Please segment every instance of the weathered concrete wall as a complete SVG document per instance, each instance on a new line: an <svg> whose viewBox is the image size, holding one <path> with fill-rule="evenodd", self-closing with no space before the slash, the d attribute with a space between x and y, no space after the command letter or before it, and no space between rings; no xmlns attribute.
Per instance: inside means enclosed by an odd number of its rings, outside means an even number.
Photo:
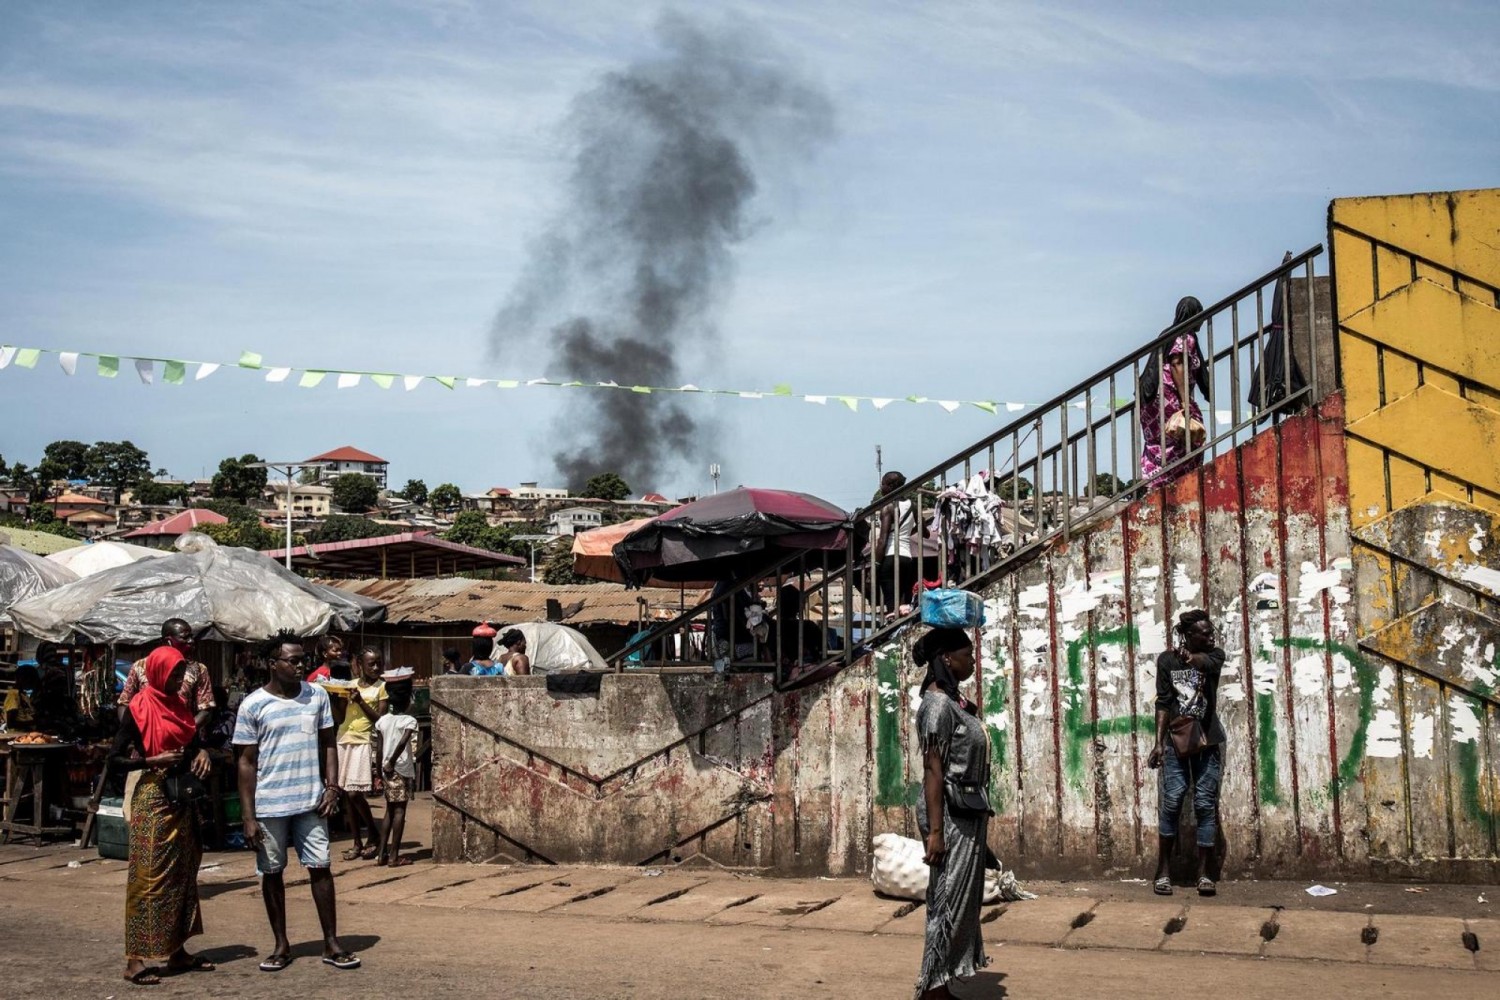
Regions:
<svg viewBox="0 0 1500 1000"><path fill-rule="evenodd" d="M1347 449L1360 648L1379 676L1363 779L1370 808L1370 855L1399 874L1491 880L1497 877L1497 828L1500 824L1500 662L1495 654L1500 635L1500 305L1500 190L1334 201L1330 214L1340 350L1347 398Z"/></svg>
<svg viewBox="0 0 1500 1000"><path fill-rule="evenodd" d="M1301 415L1047 553L989 590L982 667L996 773L993 845L1002 858L1026 872L1141 871L1154 853L1155 775L1143 766L1149 747L1155 660L1177 611L1198 604L1213 610L1232 658L1221 701L1232 741L1224 805L1235 870L1278 874L1363 866L1365 807L1359 780L1374 678L1351 639L1341 403L1335 395L1315 413ZM440 859L534 858L551 861L662 862L702 856L718 863L795 872L865 871L872 832L913 831L918 764L910 743L914 681L900 647L893 648L811 691L776 695L762 677L608 676L598 697L549 696L540 678L434 680L436 847Z"/></svg>
<svg viewBox="0 0 1500 1000"><path fill-rule="evenodd" d="M1142 873L1154 861L1157 775L1144 764L1154 739L1155 656L1165 648L1177 613L1191 607L1212 612L1228 655L1219 706L1229 738L1221 811L1230 846L1230 872L1273 876L1361 869L1366 861L1365 807L1359 775L1374 675L1352 644L1341 406L1336 394L1313 413L1298 415L1068 542L1059 544L988 591L981 667L998 811L991 837L996 854L1026 873ZM877 799L886 825L910 830L920 764L908 737L915 692L893 655L878 661L884 710L877 733Z"/></svg>
<svg viewBox="0 0 1500 1000"><path fill-rule="evenodd" d="M633 674L605 676L598 696L549 695L542 678L434 678L434 849L438 860L536 860L553 862L672 863L702 859L729 866L772 869L787 873L850 873L865 870L869 848L873 775L869 737L874 725L871 672L859 666L812 691L776 695L766 677Z"/></svg>

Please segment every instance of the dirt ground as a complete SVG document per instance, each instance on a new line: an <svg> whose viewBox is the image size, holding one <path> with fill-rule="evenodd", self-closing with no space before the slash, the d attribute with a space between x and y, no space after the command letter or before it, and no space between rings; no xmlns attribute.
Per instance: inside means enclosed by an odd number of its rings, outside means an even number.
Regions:
<svg viewBox="0 0 1500 1000"><path fill-rule="evenodd" d="M0 847L0 920L4 920L6 955L0 997L278 997L282 996L610 998L907 998L920 959L923 910L874 897L863 880L765 880L706 870L667 870L652 878L639 869L489 869L421 863L399 871L336 862L341 936L365 964L346 973L321 965L315 911L299 871L289 888L289 916L296 961L279 975L256 971L271 942L248 854L209 855L200 879L206 933L190 945L221 964L217 972L180 976L147 990L120 979L124 865L63 845L41 849ZM960 998L1046 997L1107 992L1111 999L1162 998L1164 983L1197 983L1235 997L1496 997L1500 992L1500 930L1478 887L1430 887L1430 893L1406 893L1403 886L1343 886L1338 896L1314 900L1298 885L1236 882L1212 902L1181 892L1171 900L1153 900L1142 884L1089 882L1032 884L1042 900L989 909L984 934L994 965L974 981L954 988ZM1283 943L1300 933L1311 948L1326 931L1334 961L1181 951L1189 933L1165 938L1159 928L1176 912L1196 934L1226 934L1248 919L1249 948L1259 947L1258 914L1283 914ZM1383 927L1382 944L1367 948L1358 938L1366 914ZM1462 927L1477 928L1487 948L1472 954L1456 942ZM408 829L424 829L419 806ZM1379 951L1405 939L1405 953ZM1072 913L1096 917L1080 929Z"/></svg>

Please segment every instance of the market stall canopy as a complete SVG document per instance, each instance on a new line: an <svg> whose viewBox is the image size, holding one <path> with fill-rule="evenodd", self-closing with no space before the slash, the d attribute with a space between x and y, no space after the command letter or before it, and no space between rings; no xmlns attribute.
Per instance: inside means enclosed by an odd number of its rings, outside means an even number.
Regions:
<svg viewBox="0 0 1500 1000"><path fill-rule="evenodd" d="M77 580L79 576L67 568L9 544L9 538L0 534L0 624L10 624L9 609L14 605L34 596L59 588Z"/></svg>
<svg viewBox="0 0 1500 1000"><path fill-rule="evenodd" d="M576 576L623 584L626 580L614 555L614 547L627 536L651 523L656 518L641 518L575 533L572 544L573 572ZM685 586L698 589L712 589L715 580L666 580L653 577L644 582L643 586L658 587Z"/></svg>
<svg viewBox="0 0 1500 1000"><path fill-rule="evenodd" d="M143 644L159 639L161 623L170 617L182 618L209 638L253 642L283 630L305 637L320 634L340 625L341 616L350 615L351 601L329 602L317 587L254 550L218 545L206 537L192 532L177 541L178 552L115 567L20 602L11 609L17 626L42 639L65 641L75 635L92 642Z"/></svg>
<svg viewBox="0 0 1500 1000"><path fill-rule="evenodd" d="M661 580L731 580L747 576L793 550L843 551L850 515L839 507L806 493L755 488L739 488L683 505L655 518L617 543L612 551L626 581L637 586L652 577Z"/></svg>
<svg viewBox="0 0 1500 1000"><path fill-rule="evenodd" d="M48 560L69 569L80 577L87 577L102 571L146 559L163 557L168 553L164 550L149 548L122 542L102 541L63 550L46 556Z"/></svg>
<svg viewBox="0 0 1500 1000"><path fill-rule="evenodd" d="M531 661L533 673L544 674L555 671L585 670L608 671L609 667L591 643L577 629L551 622L522 622L501 627L497 630L500 635L513 628L522 632L526 639L527 655ZM492 656L497 659L504 651L497 639Z"/></svg>

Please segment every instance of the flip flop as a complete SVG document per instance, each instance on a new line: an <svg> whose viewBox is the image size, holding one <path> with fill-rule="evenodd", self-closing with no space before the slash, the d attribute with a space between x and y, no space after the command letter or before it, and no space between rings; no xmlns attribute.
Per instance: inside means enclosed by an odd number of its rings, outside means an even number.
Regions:
<svg viewBox="0 0 1500 1000"><path fill-rule="evenodd" d="M169 971L176 973L199 972L216 971L216 965L201 955L192 955L186 963L169 963L167 967Z"/></svg>
<svg viewBox="0 0 1500 1000"><path fill-rule="evenodd" d="M160 985L162 981L160 975L155 969L148 967L142 969L133 975L128 975L123 977L127 982L137 986L153 986Z"/></svg>
<svg viewBox="0 0 1500 1000"><path fill-rule="evenodd" d="M372 845L366 847L359 855L360 859L365 860L372 860L376 858L378 854L378 848Z"/></svg>
<svg viewBox="0 0 1500 1000"><path fill-rule="evenodd" d="M410 857L400 856L388 863L388 867L402 867L412 865L413 861Z"/></svg>
<svg viewBox="0 0 1500 1000"><path fill-rule="evenodd" d="M342 970L350 970L359 968L362 964L360 959L348 952L341 952L333 955L323 957L323 963Z"/></svg>
<svg viewBox="0 0 1500 1000"><path fill-rule="evenodd" d="M1153 893L1157 895L1168 896L1173 895L1173 889L1169 877L1163 877L1156 879L1153 883Z"/></svg>
<svg viewBox="0 0 1500 1000"><path fill-rule="evenodd" d="M290 963L291 959L291 955L273 955L260 962L258 967L260 971L272 973L279 972L285 969Z"/></svg>
<svg viewBox="0 0 1500 1000"><path fill-rule="evenodd" d="M351 861L361 859L363 852L363 848L358 848L352 847L342 852L341 857L343 861Z"/></svg>

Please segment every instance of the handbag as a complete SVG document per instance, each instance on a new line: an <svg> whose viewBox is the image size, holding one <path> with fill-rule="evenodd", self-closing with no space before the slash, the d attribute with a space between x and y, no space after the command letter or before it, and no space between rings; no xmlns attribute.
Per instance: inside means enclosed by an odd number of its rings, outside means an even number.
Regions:
<svg viewBox="0 0 1500 1000"><path fill-rule="evenodd" d="M1172 718L1169 724L1169 734L1174 750L1179 758L1195 755L1205 749L1210 745L1200 720L1194 716L1178 715Z"/></svg>
<svg viewBox="0 0 1500 1000"><path fill-rule="evenodd" d="M163 792L166 798L176 806L192 806L209 798L209 791L205 783L189 770L178 773L169 773L163 779Z"/></svg>
<svg viewBox="0 0 1500 1000"><path fill-rule="evenodd" d="M946 778L944 784L944 797L947 808L956 817L973 817L983 815L993 815L986 788L980 784L960 781L952 778Z"/></svg>
<svg viewBox="0 0 1500 1000"><path fill-rule="evenodd" d="M1179 758L1195 755L1210 745L1200 717L1195 715L1187 714L1189 709L1201 699L1201 682L1184 708L1173 716L1168 725L1168 731L1174 750Z"/></svg>

